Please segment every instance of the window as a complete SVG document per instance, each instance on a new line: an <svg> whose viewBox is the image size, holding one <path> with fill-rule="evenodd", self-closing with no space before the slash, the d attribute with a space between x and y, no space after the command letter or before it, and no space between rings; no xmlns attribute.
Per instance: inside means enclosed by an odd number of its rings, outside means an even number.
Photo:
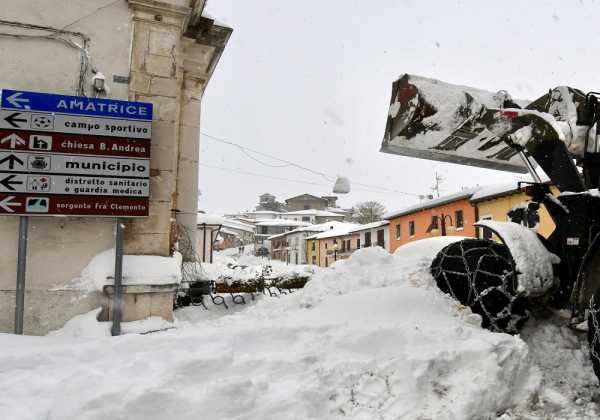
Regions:
<svg viewBox="0 0 600 420"><path fill-rule="evenodd" d="M303 207L304 210L309 210L310 208L310 206L305 204Z"/></svg>
<svg viewBox="0 0 600 420"><path fill-rule="evenodd" d="M310 222L310 216L303 216L302 219L303 222Z"/></svg>
<svg viewBox="0 0 600 420"><path fill-rule="evenodd" d="M385 248L385 240L384 231L385 230L381 229L377 231L377 246L384 248Z"/></svg>
<svg viewBox="0 0 600 420"><path fill-rule="evenodd" d="M399 224L398 223L395 227L396 234L396 238L398 241L401 237L401 225Z"/></svg>
<svg viewBox="0 0 600 420"><path fill-rule="evenodd" d="M328 243L326 241L325 243L325 249L329 248L328 247Z"/></svg>
<svg viewBox="0 0 600 420"><path fill-rule="evenodd" d="M344 240L342 240L341 252L345 252L346 250L346 241Z"/></svg>
<svg viewBox="0 0 600 420"><path fill-rule="evenodd" d="M348 239L347 242L347 250L350 251L351 249L351 240Z"/></svg>
<svg viewBox="0 0 600 420"><path fill-rule="evenodd" d="M260 226L260 233L262 234L266 234L268 233L267 229L269 228L266 226Z"/></svg>
<svg viewBox="0 0 600 420"><path fill-rule="evenodd" d="M438 217L437 215L433 215L432 217L431 215L431 222L429 230L437 229L439 228L438 223Z"/></svg>
<svg viewBox="0 0 600 420"><path fill-rule="evenodd" d="M456 229L460 229L464 228L464 220L463 211L461 210L457 210L455 213L455 225Z"/></svg>
<svg viewBox="0 0 600 420"><path fill-rule="evenodd" d="M372 245L371 240L371 232L365 232L365 242L364 246L366 247L370 247Z"/></svg>
<svg viewBox="0 0 600 420"><path fill-rule="evenodd" d="M316 260L316 256L313 255L312 258L312 264L315 265L317 264Z"/></svg>
<svg viewBox="0 0 600 420"><path fill-rule="evenodd" d="M360 244L360 239L359 237L356 241L356 249L360 249L361 243Z"/></svg>
<svg viewBox="0 0 600 420"><path fill-rule="evenodd" d="M413 237L415 234L415 222L413 221L409 221L409 236Z"/></svg>
<svg viewBox="0 0 600 420"><path fill-rule="evenodd" d="M314 251L316 250L316 243L317 242L313 241L311 243L311 250Z"/></svg>

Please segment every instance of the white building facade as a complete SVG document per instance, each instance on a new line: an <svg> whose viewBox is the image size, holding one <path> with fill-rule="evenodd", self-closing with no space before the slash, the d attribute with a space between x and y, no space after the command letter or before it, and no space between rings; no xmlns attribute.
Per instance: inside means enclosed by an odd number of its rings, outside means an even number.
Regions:
<svg viewBox="0 0 600 420"><path fill-rule="evenodd" d="M389 237L389 221L385 220L366 224L365 224L351 230L350 233L356 233L360 235L360 248L365 248L375 246L379 246L385 249L389 252L390 248Z"/></svg>
<svg viewBox="0 0 600 420"><path fill-rule="evenodd" d="M331 221L343 221L345 216L344 215L328 211L311 209L312 210L302 210L284 213L281 213L280 217L287 220L291 220L304 222L314 224L318 224L325 223Z"/></svg>

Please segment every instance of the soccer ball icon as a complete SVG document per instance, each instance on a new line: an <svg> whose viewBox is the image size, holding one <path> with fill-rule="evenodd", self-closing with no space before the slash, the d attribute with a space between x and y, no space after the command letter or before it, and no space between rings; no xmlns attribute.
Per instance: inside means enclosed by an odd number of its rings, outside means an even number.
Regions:
<svg viewBox="0 0 600 420"><path fill-rule="evenodd" d="M33 128L46 129L52 129L53 127L53 116L51 115L39 114L35 114L33 115L32 116L31 123L31 127Z"/></svg>

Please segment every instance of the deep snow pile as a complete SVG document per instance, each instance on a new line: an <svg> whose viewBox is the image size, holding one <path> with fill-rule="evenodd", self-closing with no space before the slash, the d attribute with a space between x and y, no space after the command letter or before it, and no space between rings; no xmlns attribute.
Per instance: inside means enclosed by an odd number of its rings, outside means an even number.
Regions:
<svg viewBox="0 0 600 420"><path fill-rule="evenodd" d="M434 288L425 254L442 247L449 239L444 237L438 244L410 247L391 256L377 248L361 249L348 260L316 273L306 289L281 298L261 298L257 304L223 317L194 319L190 312L201 308L187 308L178 329L154 334L77 339L64 330L47 337L21 337L0 333L0 418L21 419L180 419L479 419L492 418L525 401L538 390L539 374L529 361L527 345L519 338L480 329L477 317Z"/></svg>
<svg viewBox="0 0 600 420"><path fill-rule="evenodd" d="M528 344L533 362L539 367L542 374L542 380L539 392L529 403L524 403L515 408L508 410L501 419L506 420L526 420L549 419L576 420L600 418L598 380L594 374L588 352L586 332L573 332L567 325L570 311L552 313L540 311L534 313L520 335Z"/></svg>

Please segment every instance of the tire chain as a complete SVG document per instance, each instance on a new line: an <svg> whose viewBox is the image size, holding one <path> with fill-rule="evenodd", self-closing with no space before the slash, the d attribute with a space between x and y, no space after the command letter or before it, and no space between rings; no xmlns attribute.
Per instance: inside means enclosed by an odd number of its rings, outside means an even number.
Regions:
<svg viewBox="0 0 600 420"><path fill-rule="evenodd" d="M600 305L596 305L596 294L594 294L590 300L588 311L588 338L590 358L591 359L594 371L597 377L600 378L600 355L597 350L600 350Z"/></svg>
<svg viewBox="0 0 600 420"><path fill-rule="evenodd" d="M439 288L483 317L483 326L494 332L516 333L529 317L527 309L527 301L524 297L517 294L514 283L515 275L514 266L507 248L503 245L491 241L478 239L467 239L444 247L432 262L431 272ZM471 269L473 262L469 263L469 259L473 254L477 259L475 267ZM502 273L494 273L488 269L498 267L503 268ZM447 269L445 265L461 269L462 271ZM505 302L499 311L493 306ZM456 253L456 246L460 246L460 252ZM457 284L458 279L462 279L462 284ZM465 289L469 290L465 297ZM484 269L483 265L487 266L488 270Z"/></svg>

